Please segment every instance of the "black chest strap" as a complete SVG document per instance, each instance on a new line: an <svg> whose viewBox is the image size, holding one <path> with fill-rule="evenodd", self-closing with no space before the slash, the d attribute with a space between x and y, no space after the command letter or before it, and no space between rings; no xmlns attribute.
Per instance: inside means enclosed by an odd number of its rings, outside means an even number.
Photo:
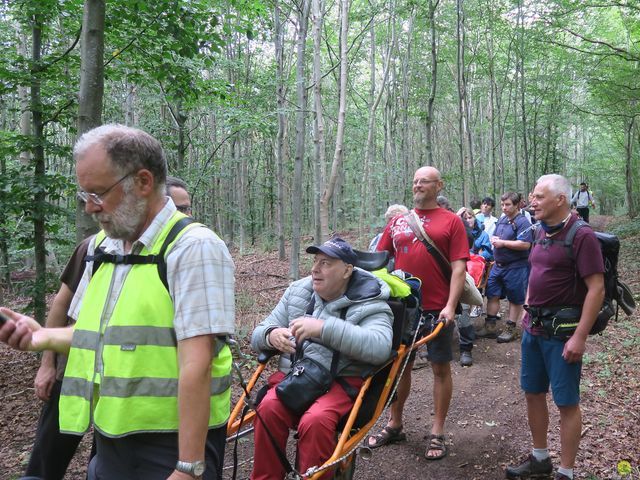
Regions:
<svg viewBox="0 0 640 480"><path fill-rule="evenodd" d="M177 221L170 230L163 244L159 253L154 255L139 255L135 254L119 255L106 253L104 249L100 247L101 242L96 246L94 254L85 256L85 262L93 262L92 277L103 263L111 263L117 265L133 265L156 264L158 269L159 276L163 284L168 292L167 267L165 256L166 252L169 246L184 229L189 225L196 222L192 217L186 217Z"/></svg>

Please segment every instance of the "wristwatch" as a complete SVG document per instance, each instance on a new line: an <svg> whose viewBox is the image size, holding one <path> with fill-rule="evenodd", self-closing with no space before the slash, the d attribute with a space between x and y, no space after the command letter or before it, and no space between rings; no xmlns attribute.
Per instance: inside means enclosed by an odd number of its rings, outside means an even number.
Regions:
<svg viewBox="0 0 640 480"><path fill-rule="evenodd" d="M180 472L188 474L194 478L200 478L203 474L205 470L205 462L203 461L187 462L178 460L174 469Z"/></svg>

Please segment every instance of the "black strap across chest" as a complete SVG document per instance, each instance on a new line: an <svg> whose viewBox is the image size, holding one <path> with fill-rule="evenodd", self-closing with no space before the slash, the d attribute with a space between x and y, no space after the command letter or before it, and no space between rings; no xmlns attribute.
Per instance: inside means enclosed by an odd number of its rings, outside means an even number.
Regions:
<svg viewBox="0 0 640 480"><path fill-rule="evenodd" d="M100 247L103 240L96 246L94 254L85 256L85 262L93 262L92 275L93 277L103 263L111 263L117 265L133 265L156 264L158 269L159 276L164 286L168 291L167 270L167 266L165 256L168 247L185 228L196 221L190 217L184 217L176 222L170 230L166 238L163 243L159 253L154 255L141 255L133 254L121 255L106 253L104 249Z"/></svg>

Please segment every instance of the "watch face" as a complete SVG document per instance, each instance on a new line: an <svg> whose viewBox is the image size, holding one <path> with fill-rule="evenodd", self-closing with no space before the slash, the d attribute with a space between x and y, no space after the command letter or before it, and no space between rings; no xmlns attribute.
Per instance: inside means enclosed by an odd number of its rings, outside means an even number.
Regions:
<svg viewBox="0 0 640 480"><path fill-rule="evenodd" d="M195 462L193 469L193 474L194 472L195 476L200 476L204 473L205 469L205 463L203 462Z"/></svg>

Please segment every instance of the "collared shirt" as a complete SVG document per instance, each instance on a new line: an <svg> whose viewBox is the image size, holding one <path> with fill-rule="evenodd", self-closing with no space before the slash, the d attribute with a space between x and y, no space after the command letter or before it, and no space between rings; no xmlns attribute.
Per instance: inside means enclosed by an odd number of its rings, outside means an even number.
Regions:
<svg viewBox="0 0 640 480"><path fill-rule="evenodd" d="M207 228L197 227L188 230L174 243L173 247L166 256L169 292L174 304L174 326L178 340L209 334L218 335L234 333L235 317L234 290L234 264L226 245L216 234ZM166 204L139 238L132 245L131 252L124 252L124 241L106 238L101 245L107 253L124 255L126 253L139 254L144 246L150 246L176 211L175 203L168 197ZM102 326L111 317L125 280L132 267L131 265L116 265L105 307L101 320ZM81 308L82 300L92 274L93 262L88 262L70 307L69 316L77 320ZM93 255L94 246L92 241L87 254Z"/></svg>

